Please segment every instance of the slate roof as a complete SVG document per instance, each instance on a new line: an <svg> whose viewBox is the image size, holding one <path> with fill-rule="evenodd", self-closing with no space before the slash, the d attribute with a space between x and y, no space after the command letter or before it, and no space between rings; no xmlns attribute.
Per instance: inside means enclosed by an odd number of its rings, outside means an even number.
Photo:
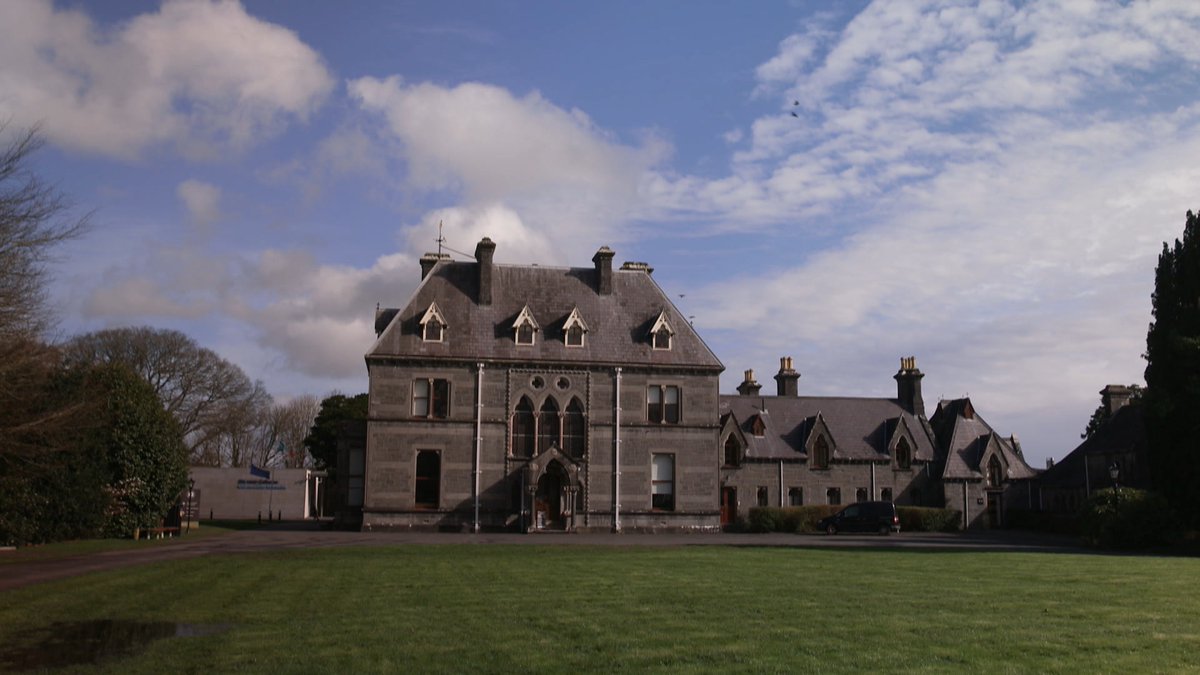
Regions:
<svg viewBox="0 0 1200 675"><path fill-rule="evenodd" d="M1109 457L1144 451L1146 447L1146 440L1143 411L1141 404L1133 403L1121 407L1088 438L1052 467L1041 473L1040 479L1044 484L1059 487L1086 487L1087 481L1083 465L1084 457L1089 455ZM1102 481L1108 476L1096 478Z"/></svg>
<svg viewBox="0 0 1200 675"><path fill-rule="evenodd" d="M721 395L720 410L724 423L733 418L746 442L745 456L750 459L784 459L807 458L806 448L811 433L823 424L827 429L833 445L832 460L889 461L888 445L900 424L905 424L913 443L913 462L934 460L935 445L926 423L905 410L896 399L874 398ZM763 437L755 437L751 431L756 416L763 421L765 429Z"/></svg>
<svg viewBox="0 0 1200 675"><path fill-rule="evenodd" d="M612 294L602 295L597 292L597 271L593 268L564 268L494 264L492 268L492 305L477 304L479 263L442 261L432 268L403 309L381 318L386 325L366 357L419 357L624 366L670 367L722 371L722 364L645 270L612 270ZM443 343L423 342L419 320L435 300L447 324ZM516 345L512 325L524 306L528 306L540 327L534 345ZM566 347L563 337L565 323L575 307L588 328L584 347ZM674 333L670 350L653 350L649 330L664 311Z"/></svg>
<svg viewBox="0 0 1200 675"><path fill-rule="evenodd" d="M1023 479L1035 477L1038 473L1026 463L1018 446L1010 439L999 436L975 411L969 399L942 400L930 422L937 440L939 457L944 457L943 480L965 480L984 479L986 470L982 463L990 448L993 453L998 454L1007 470L1007 479Z"/></svg>

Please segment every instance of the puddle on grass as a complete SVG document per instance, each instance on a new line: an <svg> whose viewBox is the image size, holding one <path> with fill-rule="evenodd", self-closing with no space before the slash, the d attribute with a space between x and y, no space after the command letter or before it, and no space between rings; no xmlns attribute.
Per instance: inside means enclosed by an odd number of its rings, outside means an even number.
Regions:
<svg viewBox="0 0 1200 675"><path fill-rule="evenodd" d="M230 629L231 624L199 624L168 622L145 622L118 620L98 620L81 622L56 622L47 626L27 630L14 636L9 647L0 652L0 670L15 671L62 667L72 665L91 664L132 655L156 640L176 637L200 637L222 633Z"/></svg>

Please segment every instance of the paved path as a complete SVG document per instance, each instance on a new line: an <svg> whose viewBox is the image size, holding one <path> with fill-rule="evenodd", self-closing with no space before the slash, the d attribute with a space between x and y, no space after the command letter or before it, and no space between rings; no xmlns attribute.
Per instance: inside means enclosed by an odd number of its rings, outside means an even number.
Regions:
<svg viewBox="0 0 1200 675"><path fill-rule="evenodd" d="M311 523L283 523L263 528L159 543L142 549L127 549L49 560L0 564L0 591L100 571L148 563L212 555L349 546L391 546L413 544L477 545L496 544L525 545L656 546L718 546L864 549L991 551L1063 553L1086 553L1072 538L1008 531L946 534L942 533L905 533L890 536L844 535L835 536L779 534L532 534L489 533L479 534L392 532L350 532L321 530ZM0 552L0 556L17 554Z"/></svg>

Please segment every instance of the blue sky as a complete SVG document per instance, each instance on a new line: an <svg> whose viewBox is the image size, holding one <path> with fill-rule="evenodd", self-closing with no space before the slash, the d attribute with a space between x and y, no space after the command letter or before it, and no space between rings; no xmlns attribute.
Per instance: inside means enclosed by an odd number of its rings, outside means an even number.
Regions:
<svg viewBox="0 0 1200 675"><path fill-rule="evenodd" d="M597 247L611 245L620 260L644 260L728 368L721 389L730 393L748 367L768 386L781 356L793 356L805 394L888 396L902 355L918 357L927 404L968 394L1000 434L1017 434L1035 467L1073 448L1104 384L1141 382L1154 267L1162 241L1177 237L1200 184L1200 57L1194 48L1200 5L1193 2L603 2L61 2L9 0L0 4L0 117L19 127L40 122L50 146L37 157L37 169L95 215L92 232L60 252L52 294L63 336L109 326L143 324L181 329L263 381L276 397L364 391L374 305L403 306L419 278L418 257L434 247L440 220L451 248L470 253L482 235L496 240L498 262L587 266Z"/></svg>

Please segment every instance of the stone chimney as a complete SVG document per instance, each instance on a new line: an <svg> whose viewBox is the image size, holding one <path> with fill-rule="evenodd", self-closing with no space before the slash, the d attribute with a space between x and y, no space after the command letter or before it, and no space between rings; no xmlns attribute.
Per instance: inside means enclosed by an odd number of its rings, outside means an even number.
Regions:
<svg viewBox="0 0 1200 675"><path fill-rule="evenodd" d="M781 397L798 397L798 381L801 375L793 367L791 357L781 357L780 362L780 370L774 377L777 383L777 394Z"/></svg>
<svg viewBox="0 0 1200 675"><path fill-rule="evenodd" d="M486 306L492 304L493 260L496 245L490 238L484 237L477 245L475 252L475 257L478 262L478 293L477 304Z"/></svg>
<svg viewBox="0 0 1200 675"><path fill-rule="evenodd" d="M1128 404L1131 398L1133 391L1130 387L1123 385L1118 385L1110 384L1100 391L1102 404L1110 416L1114 415L1121 408Z"/></svg>
<svg viewBox="0 0 1200 675"><path fill-rule="evenodd" d="M435 265L439 262L451 259L450 255L444 253L440 254L427 252L420 258L421 276L422 280L426 278Z"/></svg>
<svg viewBox="0 0 1200 675"><path fill-rule="evenodd" d="M612 291L612 262L614 257L614 253L608 246L602 246L591 259L595 265L596 279L596 291L598 295L611 295Z"/></svg>
<svg viewBox="0 0 1200 675"><path fill-rule="evenodd" d="M752 369L749 369L744 372L744 381L738 385L737 390L741 396L758 396L762 387L754 378L754 373Z"/></svg>
<svg viewBox="0 0 1200 675"><path fill-rule="evenodd" d="M897 399L902 408L914 415L920 417L926 416L921 389L921 380L925 375L917 368L915 357L901 357L900 371L893 377L897 382Z"/></svg>

